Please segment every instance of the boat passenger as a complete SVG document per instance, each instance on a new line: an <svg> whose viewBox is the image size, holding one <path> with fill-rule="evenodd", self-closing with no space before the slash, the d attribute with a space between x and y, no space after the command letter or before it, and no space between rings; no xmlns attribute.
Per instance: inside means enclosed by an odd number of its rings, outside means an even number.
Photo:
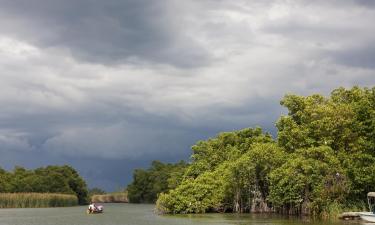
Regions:
<svg viewBox="0 0 375 225"><path fill-rule="evenodd" d="M96 210L96 206L95 203L91 203L88 208L89 212L91 213L95 211Z"/></svg>

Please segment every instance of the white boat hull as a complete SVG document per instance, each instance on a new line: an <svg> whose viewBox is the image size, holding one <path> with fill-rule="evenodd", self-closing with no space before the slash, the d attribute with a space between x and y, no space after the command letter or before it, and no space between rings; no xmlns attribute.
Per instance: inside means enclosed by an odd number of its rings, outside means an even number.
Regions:
<svg viewBox="0 0 375 225"><path fill-rule="evenodd" d="M361 219L366 221L369 222L374 222L375 224L375 214L371 212L361 212L363 213L359 213L359 215Z"/></svg>

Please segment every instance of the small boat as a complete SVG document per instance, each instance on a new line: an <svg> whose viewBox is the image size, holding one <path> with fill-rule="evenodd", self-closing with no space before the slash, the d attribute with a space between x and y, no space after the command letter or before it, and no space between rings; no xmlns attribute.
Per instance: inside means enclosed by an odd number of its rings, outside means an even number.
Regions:
<svg viewBox="0 0 375 225"><path fill-rule="evenodd" d="M374 222L375 224L375 214L372 212L360 212L359 215L362 220L369 222Z"/></svg>
<svg viewBox="0 0 375 225"><path fill-rule="evenodd" d="M369 222L374 222L375 224L375 192L369 192L367 195L368 204L369 206L370 212L360 212L359 215L361 219L366 221Z"/></svg>
<svg viewBox="0 0 375 225"><path fill-rule="evenodd" d="M103 213L104 209L102 205L97 205L94 204L90 205L86 212L88 213L86 214L94 214Z"/></svg>

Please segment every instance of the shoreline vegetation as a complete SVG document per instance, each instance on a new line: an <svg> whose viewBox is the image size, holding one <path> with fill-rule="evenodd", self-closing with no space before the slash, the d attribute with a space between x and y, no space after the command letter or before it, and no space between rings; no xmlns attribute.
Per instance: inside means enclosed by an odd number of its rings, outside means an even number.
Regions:
<svg viewBox="0 0 375 225"><path fill-rule="evenodd" d="M128 196L127 192L123 192L121 193L116 193L102 194L98 194L92 195L91 200L91 202L100 203L128 203Z"/></svg>
<svg viewBox="0 0 375 225"><path fill-rule="evenodd" d="M16 166L13 171L6 171L0 168L0 208L15 207L52 207L63 206L84 205L88 203L88 198L89 198L87 186L84 180L80 176L77 171L67 165L62 166L50 166L38 168L34 170L28 170L20 166Z"/></svg>
<svg viewBox="0 0 375 225"><path fill-rule="evenodd" d="M34 208L55 207L59 207L78 206L78 200L77 196L70 194L45 193L44 193L0 193L0 208Z"/></svg>
<svg viewBox="0 0 375 225"><path fill-rule="evenodd" d="M149 169L134 170L133 181L127 188L130 202L156 202L156 210L160 213L174 214L220 212L250 213L255 212L273 212L292 215L307 215L325 218L335 217L344 210L366 211L366 192L374 191L375 175L375 88L362 88L356 86L350 89L340 88L333 90L328 97L317 94L306 96L287 94L279 103L288 110L288 115L283 115L276 121L277 137L275 138L258 127L220 133L215 137L197 142L192 148L191 163L163 164L155 160Z"/></svg>

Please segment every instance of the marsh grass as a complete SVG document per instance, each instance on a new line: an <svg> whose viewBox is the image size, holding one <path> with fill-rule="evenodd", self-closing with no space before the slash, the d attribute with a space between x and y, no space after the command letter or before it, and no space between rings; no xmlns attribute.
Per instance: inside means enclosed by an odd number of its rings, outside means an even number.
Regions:
<svg viewBox="0 0 375 225"><path fill-rule="evenodd" d="M52 207L56 207L73 206L78 205L78 200L77 196L69 194L44 193L43 193L0 193L0 208L31 208Z"/></svg>
<svg viewBox="0 0 375 225"><path fill-rule="evenodd" d="M339 204L335 202L334 202L330 204L329 204L323 212L319 216L319 218L326 219L336 219L340 217L338 216L344 212L359 212L368 211L367 206L365 202L348 203L345 205Z"/></svg>
<svg viewBox="0 0 375 225"><path fill-rule="evenodd" d="M123 193L114 193L99 195L93 195L91 198L91 202L102 203L127 203L128 201L128 197L126 192L121 192Z"/></svg>

